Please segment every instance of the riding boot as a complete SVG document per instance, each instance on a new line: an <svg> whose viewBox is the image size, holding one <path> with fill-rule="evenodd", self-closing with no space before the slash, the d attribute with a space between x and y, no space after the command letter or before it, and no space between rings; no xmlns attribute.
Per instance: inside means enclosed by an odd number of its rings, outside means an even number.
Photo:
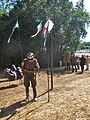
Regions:
<svg viewBox="0 0 90 120"><path fill-rule="evenodd" d="M29 101L29 87L26 87L26 101Z"/></svg>
<svg viewBox="0 0 90 120"><path fill-rule="evenodd" d="M77 72L77 69L74 70Z"/></svg>
<svg viewBox="0 0 90 120"><path fill-rule="evenodd" d="M74 72L74 68L72 66L72 72Z"/></svg>
<svg viewBox="0 0 90 120"><path fill-rule="evenodd" d="M37 97L36 87L34 87L33 90L33 99L36 103L37 100L36 95Z"/></svg>

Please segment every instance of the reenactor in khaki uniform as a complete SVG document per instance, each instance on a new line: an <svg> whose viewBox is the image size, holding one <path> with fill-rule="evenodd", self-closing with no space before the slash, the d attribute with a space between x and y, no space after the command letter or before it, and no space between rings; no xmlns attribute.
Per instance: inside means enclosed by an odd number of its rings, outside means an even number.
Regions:
<svg viewBox="0 0 90 120"><path fill-rule="evenodd" d="M34 53L30 52L27 54L27 58L23 60L22 65L21 63L24 75L24 83L26 94L26 99L24 100L29 101L29 89L30 83L31 81L31 85L33 90L33 101L37 101L36 95L37 97L36 86L36 70L37 72L40 68L39 64L37 60L34 56Z"/></svg>
<svg viewBox="0 0 90 120"><path fill-rule="evenodd" d="M64 54L64 60L65 70L70 70L70 52L69 51L65 51Z"/></svg>
<svg viewBox="0 0 90 120"><path fill-rule="evenodd" d="M89 67L90 59L88 55L86 57L86 70L89 70Z"/></svg>

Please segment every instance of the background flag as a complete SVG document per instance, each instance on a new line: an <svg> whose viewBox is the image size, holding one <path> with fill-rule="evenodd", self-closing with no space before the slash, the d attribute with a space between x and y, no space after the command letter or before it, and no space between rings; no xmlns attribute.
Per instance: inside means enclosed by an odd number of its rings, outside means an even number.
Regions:
<svg viewBox="0 0 90 120"><path fill-rule="evenodd" d="M47 27L48 27L48 21L47 21L44 26L42 30L42 35L45 35Z"/></svg>
<svg viewBox="0 0 90 120"><path fill-rule="evenodd" d="M52 30L54 23L49 19L45 24L42 30L42 35L43 35L45 40L44 41L44 45L45 47L47 36L47 34L50 33L51 29Z"/></svg>
<svg viewBox="0 0 90 120"><path fill-rule="evenodd" d="M49 34L52 29L54 24L49 18L48 23L48 33L49 31Z"/></svg>
<svg viewBox="0 0 90 120"><path fill-rule="evenodd" d="M41 32L42 28L42 22L39 22L41 23L37 26L37 30L36 34L35 34L30 37L34 37L37 36L38 33Z"/></svg>
<svg viewBox="0 0 90 120"><path fill-rule="evenodd" d="M12 30L12 33L11 33L7 42L8 43L9 43L14 31L16 28L19 28L18 20L17 20L15 25L14 26Z"/></svg>
<svg viewBox="0 0 90 120"><path fill-rule="evenodd" d="M19 28L19 24L17 19L15 26L14 24L14 26L12 30L13 31L16 29L14 28Z"/></svg>
<svg viewBox="0 0 90 120"><path fill-rule="evenodd" d="M47 38L48 32L48 27L47 27L44 34L44 46L45 48Z"/></svg>

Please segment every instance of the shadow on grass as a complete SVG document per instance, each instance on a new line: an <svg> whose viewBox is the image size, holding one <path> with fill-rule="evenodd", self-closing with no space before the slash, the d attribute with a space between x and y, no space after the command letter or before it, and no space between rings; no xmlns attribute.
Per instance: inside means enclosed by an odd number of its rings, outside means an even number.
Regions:
<svg viewBox="0 0 90 120"><path fill-rule="evenodd" d="M50 89L41 94L36 97L38 98L44 95L52 90L53 89Z"/></svg>
<svg viewBox="0 0 90 120"><path fill-rule="evenodd" d="M28 103L24 101L26 100L22 100L22 101L17 102L5 108L1 108L0 116L1 118L9 116L7 119L8 120L13 116L16 114L16 109L19 108L20 108L26 105ZM27 102L30 103L32 101Z"/></svg>
<svg viewBox="0 0 90 120"><path fill-rule="evenodd" d="M58 69L60 70L55 70L52 72L56 75L57 75L58 78L60 75L72 74L73 73L69 70L63 70L65 69L62 70Z"/></svg>
<svg viewBox="0 0 90 120"><path fill-rule="evenodd" d="M13 88L17 87L19 85L12 84L14 85L10 85L5 87L0 87L0 90L3 90Z"/></svg>
<svg viewBox="0 0 90 120"><path fill-rule="evenodd" d="M9 82L9 80L7 79L3 80L0 80L0 83L7 82Z"/></svg>
<svg viewBox="0 0 90 120"><path fill-rule="evenodd" d="M33 103L33 100L31 100L27 102L25 100L21 100L21 101L15 103L5 108L1 108L0 117L0 118L9 117L5 119L8 120L16 114L17 110L17 108L21 108L21 107L25 106L30 103ZM29 114L30 113L42 106L47 103L49 102L47 101L43 103L42 102L39 106L38 104L38 107L33 108L28 112L26 112L26 113L22 115L22 117ZM45 92L38 96L38 97L42 96L48 92L47 90L46 92ZM51 90L51 89L50 88L50 90ZM37 101L37 103L38 103L38 102Z"/></svg>

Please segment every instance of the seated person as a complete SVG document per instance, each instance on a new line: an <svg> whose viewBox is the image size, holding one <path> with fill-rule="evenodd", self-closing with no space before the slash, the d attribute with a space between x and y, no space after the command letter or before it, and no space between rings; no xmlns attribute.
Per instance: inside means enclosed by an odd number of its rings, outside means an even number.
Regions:
<svg viewBox="0 0 90 120"><path fill-rule="evenodd" d="M4 70L8 78L8 79L13 80L17 79L17 77L16 70L17 70L15 66L16 65L13 65L9 68L7 68Z"/></svg>

